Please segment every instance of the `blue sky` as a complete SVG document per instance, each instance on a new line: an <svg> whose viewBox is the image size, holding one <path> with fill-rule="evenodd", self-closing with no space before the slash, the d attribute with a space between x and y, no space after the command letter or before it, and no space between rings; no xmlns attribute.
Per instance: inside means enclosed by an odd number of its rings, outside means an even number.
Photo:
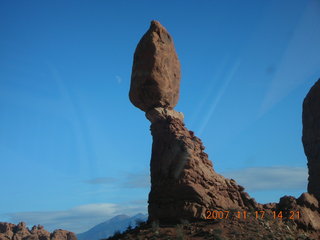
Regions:
<svg viewBox="0 0 320 240"><path fill-rule="evenodd" d="M149 167L152 140L149 130L150 125L143 112L133 106L130 102L128 96L133 55L136 45L149 26L151 19L159 20L172 35L182 67L181 94L176 110L184 112L186 126L201 138L217 172L235 179L246 188L248 192L260 202L278 201L280 197L287 194L298 196L306 190L307 176L306 161L301 140L302 127L301 122L302 102L309 89L320 76L320 2L315 0L225 1L135 1L0 1L0 132L1 190L0 221L26 221L28 225L43 224L47 229L61 228L81 232L117 214L133 214L147 211L147 197L149 190Z"/></svg>

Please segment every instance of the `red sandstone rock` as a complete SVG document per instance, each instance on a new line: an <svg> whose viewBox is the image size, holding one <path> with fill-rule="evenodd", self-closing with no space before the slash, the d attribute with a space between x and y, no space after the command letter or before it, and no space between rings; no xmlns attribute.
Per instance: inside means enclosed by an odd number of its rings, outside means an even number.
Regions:
<svg viewBox="0 0 320 240"><path fill-rule="evenodd" d="M149 30L144 35L138 44L135 52L132 70L130 91L129 93L130 101L137 107L146 112L155 107L161 107L172 108L177 104L179 96L180 76L180 65L174 46L173 40L165 28L158 21L152 21Z"/></svg>
<svg viewBox="0 0 320 240"><path fill-rule="evenodd" d="M12 224L10 223L0 222L0 240L77 240L77 239L74 233L68 231L62 230L57 230L55 231L51 234L43 228L44 227L39 225L37 226L33 226L31 230L31 231L27 228L25 223L22 222L17 225Z"/></svg>
<svg viewBox="0 0 320 240"><path fill-rule="evenodd" d="M32 236L36 236L40 239L38 240L50 240L50 232L46 231L43 226L39 225L37 226L33 226L31 232L34 235Z"/></svg>
<svg viewBox="0 0 320 240"><path fill-rule="evenodd" d="M310 90L304 100L303 105L303 112L302 116L303 126L303 135L302 139L305 153L308 159L309 178L308 187L308 192L312 194L319 200L320 200L320 144L320 78Z"/></svg>
<svg viewBox="0 0 320 240"><path fill-rule="evenodd" d="M15 226L14 224L8 223L4 223L0 222L0 240L3 239L12 239L13 235L14 235L13 230L13 229Z"/></svg>
<svg viewBox="0 0 320 240"><path fill-rule="evenodd" d="M153 138L151 165L151 191L149 195L149 221L158 220L164 222L176 222L183 219L191 220L200 219L205 219L207 210L245 209L252 208L262 208L248 194L244 192L244 188L236 184L234 180L225 178L214 171L212 164L204 150L201 140L185 127L183 121L183 114L172 110L179 98L180 72L180 65L174 47L173 41L166 29L158 22L152 21L150 28L140 41L135 51L129 96L132 103L137 107L146 112L146 116L151 122L151 130Z"/></svg>
<svg viewBox="0 0 320 240"><path fill-rule="evenodd" d="M309 208L314 211L318 210L319 208L319 204L317 199L311 194L307 193L303 193L297 200L297 204L299 204L301 206Z"/></svg>
<svg viewBox="0 0 320 240"><path fill-rule="evenodd" d="M77 240L77 238L75 234L71 232L59 229L60 230L55 230L51 235L51 240L62 240L60 239L69 240Z"/></svg>
<svg viewBox="0 0 320 240"><path fill-rule="evenodd" d="M283 212L283 216L290 221L290 217L292 217L291 221L295 222L299 228L303 229L306 231L310 230L315 231L320 231L320 217L317 199L312 195L308 193L304 193L297 199L291 196L285 196L281 198L276 210L277 214L281 211ZM295 213L299 212L299 216Z"/></svg>
<svg viewBox="0 0 320 240"><path fill-rule="evenodd" d="M179 96L180 66L174 47L172 39L166 30L158 22L153 21L150 28L140 41L136 49L132 71L131 84L129 96L132 103L137 107L146 112L146 117L151 121L151 131L153 138L152 153L150 166L151 170L151 189L148 202L149 221L159 221L163 223L176 222L183 220L194 220L205 219L207 210L261 210L269 212L276 211L282 211L286 220L294 221L298 227L307 231L320 231L319 199L320 199L320 110L320 79L311 89L304 101L303 108L303 141L305 152L308 158L309 178L308 193L303 193L298 199L288 196L282 197L279 203L259 204L245 192L243 187L239 185L232 179L225 178L214 171L213 166L204 150L201 140L184 126L182 113L177 112L172 108L176 105ZM289 219L290 211L300 211L300 218L296 217L292 220ZM60 233L56 235L65 237L65 234Z"/></svg>
<svg viewBox="0 0 320 240"><path fill-rule="evenodd" d="M182 121L178 118L166 115L159 117L159 111L156 111L157 118L148 117L157 121L152 122L151 129L153 139L151 163L151 191L149 195L149 220L153 221L157 220L161 222L176 222L183 219L192 220L201 219L205 219L207 210L248 209L259 209L261 206L254 201L247 193L243 192L244 188L238 185L234 180L225 178L214 171L212 164L204 150L201 140L185 127Z"/></svg>

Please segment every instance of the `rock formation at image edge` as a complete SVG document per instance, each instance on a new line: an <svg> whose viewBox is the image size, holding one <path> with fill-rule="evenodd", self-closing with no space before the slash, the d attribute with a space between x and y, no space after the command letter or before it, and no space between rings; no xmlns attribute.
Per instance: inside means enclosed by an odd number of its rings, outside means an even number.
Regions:
<svg viewBox="0 0 320 240"><path fill-rule="evenodd" d="M39 225L37 226L33 226L31 230L27 228L25 223L23 222L22 222L17 225L10 223L0 222L0 240L77 240L76 236L74 233L60 229L55 231L51 233L47 231L43 228L44 227Z"/></svg>
<svg viewBox="0 0 320 240"><path fill-rule="evenodd" d="M303 135L302 139L305 153L307 157L308 161L309 178L308 185L308 192L312 194L320 201L320 78L310 90L304 100L303 105L303 112L302 116L303 126Z"/></svg>
<svg viewBox="0 0 320 240"><path fill-rule="evenodd" d="M180 81L180 66L174 46L173 40L165 28L158 21L152 21L149 29L138 43L134 56L129 97L132 104L145 112L146 117L151 123L151 132L153 139L150 167L151 175L151 190L149 194L148 204L149 222L156 221L165 223L176 222L183 220L205 220L206 210L228 210L232 209L245 210L285 211L290 209L303 212L302 217L294 220L299 227L303 229L320 230L320 219L318 201L313 195L315 191L304 193L297 199L290 196L285 196L281 198L279 203L259 204L245 192L243 187L239 185L232 179L227 179L214 171L212 163L205 152L201 140L185 127L183 114L173 109L178 102Z"/></svg>

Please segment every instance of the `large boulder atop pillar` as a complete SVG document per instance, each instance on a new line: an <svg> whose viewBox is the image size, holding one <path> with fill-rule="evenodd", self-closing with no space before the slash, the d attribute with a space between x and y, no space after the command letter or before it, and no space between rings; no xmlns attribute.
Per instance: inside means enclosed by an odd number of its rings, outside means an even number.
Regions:
<svg viewBox="0 0 320 240"><path fill-rule="evenodd" d="M310 90L304 100L303 105L303 112L302 116L303 126L303 134L302 139L305 153L307 157L308 161L309 178L308 185L308 192L312 194L320 201L320 137L320 78Z"/></svg>
<svg viewBox="0 0 320 240"><path fill-rule="evenodd" d="M155 107L163 107L171 109L176 106L179 97L180 77L180 64L177 56L172 38L165 28L158 21L152 21L149 30L144 35L138 44L134 54L134 58L132 70L130 91L129 94L130 101L138 108L146 112Z"/></svg>
<svg viewBox="0 0 320 240"><path fill-rule="evenodd" d="M146 117L151 121L151 131L153 138L152 153L150 166L151 174L151 190L149 194L148 209L150 221L159 221L163 223L176 222L183 220L197 220L206 218L207 211L234 209L256 209L260 207L234 180L225 178L214 171L213 166L204 150L201 140L195 136L193 132L188 130L183 123L184 114L177 112L173 109L179 99L180 71L180 65L174 47L172 38L163 26L158 21L152 21L150 28L142 38L135 51L132 72L130 93L129 94L131 102L137 107L146 112Z"/></svg>

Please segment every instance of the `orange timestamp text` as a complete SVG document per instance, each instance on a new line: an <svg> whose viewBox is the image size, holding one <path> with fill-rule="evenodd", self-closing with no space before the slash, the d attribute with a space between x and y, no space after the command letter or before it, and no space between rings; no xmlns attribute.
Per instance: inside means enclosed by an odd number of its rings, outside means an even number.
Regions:
<svg viewBox="0 0 320 240"><path fill-rule="evenodd" d="M245 211L232 211L212 210L207 210L205 215L205 219L227 219L233 217L235 217L239 219L246 219L249 217L259 219L263 219L268 216L273 218L274 219L278 219L282 220L285 217L287 219L293 220L301 218L300 211L272 211L268 212L264 211L255 211L251 212Z"/></svg>

